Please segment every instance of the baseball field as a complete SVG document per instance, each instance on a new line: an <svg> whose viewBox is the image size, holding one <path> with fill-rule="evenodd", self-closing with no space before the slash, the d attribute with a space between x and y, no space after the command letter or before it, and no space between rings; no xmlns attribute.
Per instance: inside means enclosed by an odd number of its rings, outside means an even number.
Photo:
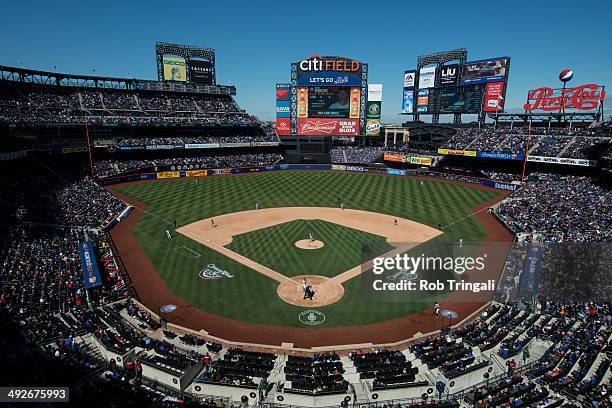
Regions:
<svg viewBox="0 0 612 408"><path fill-rule="evenodd" d="M433 244L462 242L471 243L508 239L509 235L485 210L507 194L490 188L438 180L351 173L310 171L267 173L152 182L139 182L113 186L110 190L136 207L135 211L110 232L141 301L153 310L167 303L177 304L179 310L168 318L174 322L222 336L232 328L242 332L232 338L251 342L263 341L261 334L252 334L255 329L296 343L327 344L329 339L305 342L302 336L324 331L328 337L339 336L346 327L363 326L374 330L380 324L382 339L392 339L397 333L385 337L383 326L407 329L409 322L404 318L412 316L414 324L424 323L411 333L430 329L425 314L438 299L422 294L405 301L385 301L383 297L364 296L362 272L368 269L368 261L376 256L400 252ZM302 288L304 277L316 292L312 301L304 300ZM312 310L317 313L310 328L304 313ZM466 302L473 310L478 305Z"/></svg>

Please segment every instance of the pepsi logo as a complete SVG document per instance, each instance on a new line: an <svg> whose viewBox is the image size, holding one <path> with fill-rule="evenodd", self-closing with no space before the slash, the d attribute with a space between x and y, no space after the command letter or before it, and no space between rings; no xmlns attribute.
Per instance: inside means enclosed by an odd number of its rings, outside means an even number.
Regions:
<svg viewBox="0 0 612 408"><path fill-rule="evenodd" d="M559 79L563 82L567 82L571 80L573 77L573 71L571 70L562 70L559 75Z"/></svg>

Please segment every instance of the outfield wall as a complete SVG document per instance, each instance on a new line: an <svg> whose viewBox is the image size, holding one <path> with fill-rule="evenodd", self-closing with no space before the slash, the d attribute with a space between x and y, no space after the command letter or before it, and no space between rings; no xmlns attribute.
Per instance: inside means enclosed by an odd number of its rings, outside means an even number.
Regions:
<svg viewBox="0 0 612 408"><path fill-rule="evenodd" d="M318 164L279 164L265 166L230 168L205 169L195 170L180 166L175 167L171 171L149 172L136 174L113 176L98 179L99 184L108 185L129 182L147 180L160 180L197 177L203 177L236 174L244 174L264 172L283 171L337 171L382 174L397 176L422 177L431 177L446 180L457 181L481 185L496 189L508 191L516 191L521 184L496 181L490 179L459 175L427 170L401 170L388 168L346 165Z"/></svg>

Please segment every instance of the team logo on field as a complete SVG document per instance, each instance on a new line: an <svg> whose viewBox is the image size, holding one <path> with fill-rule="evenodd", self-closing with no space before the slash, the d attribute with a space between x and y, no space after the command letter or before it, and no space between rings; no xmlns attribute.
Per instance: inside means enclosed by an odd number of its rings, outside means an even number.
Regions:
<svg viewBox="0 0 612 408"><path fill-rule="evenodd" d="M308 311L301 312L298 317L299 321L304 324L309 326L313 326L322 324L325 320L325 316L323 313L316 310L306 310Z"/></svg>
<svg viewBox="0 0 612 408"><path fill-rule="evenodd" d="M386 276L388 280L397 280L399 281L404 280L409 281L418 279L418 275L417 272L409 267L410 268L404 269L400 269L397 273L390 275Z"/></svg>
<svg viewBox="0 0 612 408"><path fill-rule="evenodd" d="M213 264L209 264L206 268L199 272L199 277L203 279L212 279L231 278L234 276L230 273L217 267Z"/></svg>

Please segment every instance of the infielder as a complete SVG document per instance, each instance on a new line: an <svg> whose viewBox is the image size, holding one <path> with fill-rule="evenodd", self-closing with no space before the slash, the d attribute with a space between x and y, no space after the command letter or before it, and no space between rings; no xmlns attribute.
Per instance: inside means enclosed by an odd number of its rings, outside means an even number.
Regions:
<svg viewBox="0 0 612 408"><path fill-rule="evenodd" d="M172 237L170 232L167 228L166 232L168 240L169 239L173 238Z"/></svg>

